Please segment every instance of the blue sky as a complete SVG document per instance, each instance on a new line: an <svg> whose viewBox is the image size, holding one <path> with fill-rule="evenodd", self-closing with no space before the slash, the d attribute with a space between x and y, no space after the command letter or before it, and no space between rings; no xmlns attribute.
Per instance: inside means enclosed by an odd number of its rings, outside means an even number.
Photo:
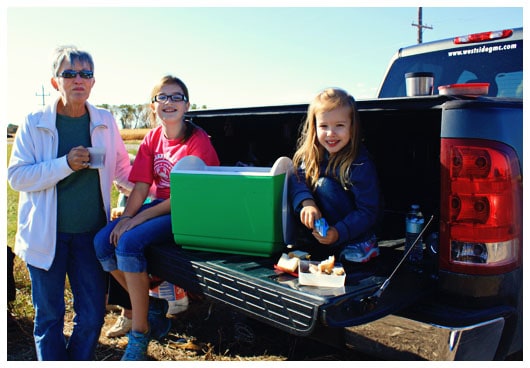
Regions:
<svg viewBox="0 0 530 368"><path fill-rule="evenodd" d="M48 103L57 95L50 85L51 69L50 52L60 44L73 44L90 52L94 57L96 83L89 100L95 104L130 104L147 103L153 85L165 74L173 74L182 78L190 90L191 102L212 108L308 102L320 89L330 86L339 86L348 90L358 99L374 97L391 57L400 47L417 43L417 29L410 24L417 22L417 6L397 7L382 6L370 7L337 6L325 7L294 6L305 2L298 2L288 7L197 7L123 7L88 7L48 5L46 1L26 3L35 5L19 7L24 1L13 2L4 9L7 24L2 46L7 52L2 64L2 88L6 88L1 97L0 122L19 124L26 114L42 104L42 86ZM503 1L503 5L516 7L444 7L428 6L429 1L423 1L423 23L434 28L423 32L423 42L475 32L523 26L523 2Z"/></svg>

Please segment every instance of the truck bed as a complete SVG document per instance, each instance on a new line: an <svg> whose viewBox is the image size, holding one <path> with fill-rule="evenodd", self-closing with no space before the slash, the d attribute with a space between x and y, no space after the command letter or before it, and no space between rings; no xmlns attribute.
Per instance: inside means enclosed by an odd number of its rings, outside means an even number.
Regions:
<svg viewBox="0 0 530 368"><path fill-rule="evenodd" d="M347 276L344 288L326 289L299 285L296 277L274 271L274 263L279 259L280 253L267 258L184 250L174 244L155 245L148 250L148 263L152 274L216 302L223 303L248 316L298 336L310 336L317 330L360 325L398 311L431 294L435 289L433 259L426 259L420 273L404 265L398 271L377 303L367 303L367 298L376 292L393 271L403 255L404 216L411 203L421 203L424 214L437 216L439 211L439 142L442 105L450 99L446 96L427 96L423 98L405 98L359 101L358 105L363 122L364 143L372 154L378 168L386 205L380 238L381 255L368 263L346 270ZM189 118L208 132L224 166L242 165L269 167L281 156L292 157L300 124L307 110L307 104L290 106L190 111ZM394 144L396 139L404 141L399 147ZM388 147L393 147L393 155L388 155ZM437 231L437 223L429 231Z"/></svg>

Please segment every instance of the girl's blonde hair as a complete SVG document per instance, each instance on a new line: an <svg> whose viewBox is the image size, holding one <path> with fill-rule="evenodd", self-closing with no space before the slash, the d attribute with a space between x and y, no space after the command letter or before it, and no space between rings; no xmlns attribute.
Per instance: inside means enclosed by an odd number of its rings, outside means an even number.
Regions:
<svg viewBox="0 0 530 368"><path fill-rule="evenodd" d="M309 105L307 116L297 143L297 150L293 157L293 162L295 167L305 166L305 179L309 187L314 190L320 174L320 164L324 157L325 153L324 147L318 142L316 124L316 115L323 112L327 112L337 108L345 107L349 107L351 111L351 118L350 141L345 147L335 154L329 157L329 162L324 174L332 176L339 181L343 187L347 187L351 184L349 178L349 171L352 164L357 157L360 139L360 120L355 101L353 97L344 90L337 88L328 88L317 95ZM335 175L338 170L338 179Z"/></svg>

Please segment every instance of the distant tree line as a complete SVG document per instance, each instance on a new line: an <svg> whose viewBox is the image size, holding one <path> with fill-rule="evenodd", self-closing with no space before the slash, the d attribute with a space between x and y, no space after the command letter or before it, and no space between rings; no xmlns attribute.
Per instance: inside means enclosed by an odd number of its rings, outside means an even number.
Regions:
<svg viewBox="0 0 530 368"><path fill-rule="evenodd" d="M102 104L97 106L109 110L113 115L118 123L124 129L136 129L149 128L150 126L149 115L151 111L149 104L145 104L129 105L130 104L114 105ZM197 104L192 104L190 108L192 110L198 109ZM200 109L206 109L207 105L202 105Z"/></svg>
<svg viewBox="0 0 530 368"><path fill-rule="evenodd" d="M127 105L129 104L115 105L102 104L97 106L111 111L121 129L135 129L150 128L150 123L149 119L150 109L149 104ZM12 124L8 124L7 129L7 138L12 137L16 132L18 128L18 125ZM190 108L191 110L195 110L199 108L196 104L192 104ZM199 109L206 109L207 105L202 105Z"/></svg>

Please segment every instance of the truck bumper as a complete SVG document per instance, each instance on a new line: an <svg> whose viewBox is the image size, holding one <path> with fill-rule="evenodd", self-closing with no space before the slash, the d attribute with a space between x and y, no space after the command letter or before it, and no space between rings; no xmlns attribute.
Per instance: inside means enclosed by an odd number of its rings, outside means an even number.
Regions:
<svg viewBox="0 0 530 368"><path fill-rule="evenodd" d="M468 326L451 327L427 323L394 315L390 315L376 321L353 327L345 327L345 342L350 347L384 360L426 360L441 361L464 360L493 360L499 344L505 323L505 319L501 317Z"/></svg>

